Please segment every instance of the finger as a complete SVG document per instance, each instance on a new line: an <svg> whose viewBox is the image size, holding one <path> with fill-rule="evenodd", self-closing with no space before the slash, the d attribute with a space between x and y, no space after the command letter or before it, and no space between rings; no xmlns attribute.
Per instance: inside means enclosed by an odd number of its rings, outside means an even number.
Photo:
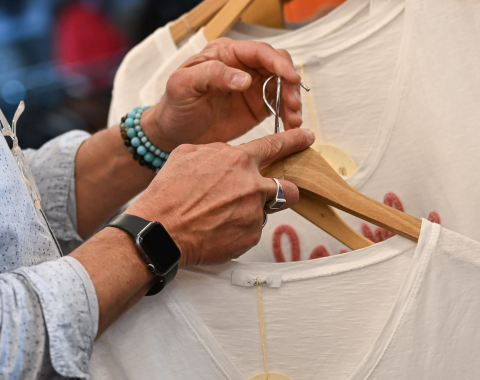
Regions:
<svg viewBox="0 0 480 380"><path fill-rule="evenodd" d="M295 85L286 83L282 81L280 108L280 116L286 130L298 128L303 124L302 112L302 105L300 91L300 84ZM266 89L267 99L273 102L273 108L275 108L275 102L277 87L277 80L272 80L268 82Z"/></svg>
<svg viewBox="0 0 480 380"><path fill-rule="evenodd" d="M184 68L178 70L172 74L167 85L169 93L174 96L176 95L185 98L185 96L201 96L204 92L219 90L224 92L237 91L244 91L250 87L252 79L249 73L230 67L219 61L208 61L192 67Z"/></svg>
<svg viewBox="0 0 480 380"><path fill-rule="evenodd" d="M271 209L267 204L276 198L278 188L276 182L271 178L264 178L263 183L265 187L265 211L270 214L286 209L291 207L297 203L299 199L299 191L296 185L289 181L283 180L279 180L280 184L281 184L286 202L280 209Z"/></svg>
<svg viewBox="0 0 480 380"><path fill-rule="evenodd" d="M286 85L282 90L282 101L280 111L280 115L284 124L285 130L289 130L291 129L298 128L302 125L303 121L302 110L302 104L300 94L300 85Z"/></svg>
<svg viewBox="0 0 480 380"><path fill-rule="evenodd" d="M271 46L263 42L247 41L236 41L226 38L220 38L208 44L202 52L184 63L184 66L192 66L208 60L219 60L223 62L228 66L243 69L250 68L258 70L262 75L266 75L265 70L269 73L278 75L288 82L294 84L298 84L301 80L295 69L289 54L284 51L278 51Z"/></svg>
<svg viewBox="0 0 480 380"><path fill-rule="evenodd" d="M289 131L267 136L242 145L238 148L244 149L247 153L253 159L260 170L266 167L277 160L293 153L298 152L307 148L314 142L315 138L314 133L307 129L295 129Z"/></svg>

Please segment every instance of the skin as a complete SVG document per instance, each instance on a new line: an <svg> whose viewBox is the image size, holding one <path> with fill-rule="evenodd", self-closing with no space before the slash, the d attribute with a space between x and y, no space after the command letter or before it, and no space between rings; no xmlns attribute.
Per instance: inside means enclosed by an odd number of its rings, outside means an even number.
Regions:
<svg viewBox="0 0 480 380"><path fill-rule="evenodd" d="M181 144L204 144L214 142L227 142L247 132L270 115L262 99L262 84L273 72L285 79L282 90L281 113L286 130L297 128L302 124L299 85L300 80L289 55L284 51L273 49L270 45L254 42L237 42L224 37L207 45L203 51L190 59L171 75L161 101L142 115L141 126L152 143L168 153ZM84 239L96 231L124 205L147 187L154 177L152 170L139 167L124 146L118 126L100 132L85 141L78 151L75 164L77 219L78 232ZM272 82L271 95L276 92L275 86Z"/></svg>
<svg viewBox="0 0 480 380"><path fill-rule="evenodd" d="M276 195L275 181L261 177L259 171L276 160L306 148L314 142L314 135L311 131L295 129L301 125L301 103L299 99L299 78L288 54L263 43L237 42L227 39L220 39L208 45L203 51L186 62L170 77L164 96L157 105L144 112L141 121L142 128L153 144L166 151L172 151L169 160L155 178L153 172L134 161L123 143L118 126L98 133L86 140L77 153L75 174L78 230L81 236L87 237L100 228L123 205L145 189L143 194L125 212L162 223L181 251L180 267L220 264L238 257L258 243L261 236L264 205ZM100 316L98 336L125 311L141 299L156 281L139 255L131 237L124 231L108 227L96 234L71 254L85 267L93 282L99 303ZM269 115L262 98L262 84L273 72L284 79L281 112L287 132L262 138L236 147L229 146L226 142L245 133ZM281 181L287 201L285 209L295 204L299 196L297 186L287 181Z"/></svg>

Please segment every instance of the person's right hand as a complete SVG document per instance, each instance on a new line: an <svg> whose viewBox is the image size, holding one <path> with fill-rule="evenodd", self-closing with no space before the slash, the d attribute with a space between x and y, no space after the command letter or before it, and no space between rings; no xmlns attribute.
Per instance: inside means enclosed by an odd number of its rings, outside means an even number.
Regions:
<svg viewBox="0 0 480 380"><path fill-rule="evenodd" d="M249 143L234 147L224 143L216 143L205 145L182 145L173 151L165 165L141 197L125 211L125 213L160 222L170 234L182 253L181 266L220 264L238 257L257 244L261 236L265 203L274 198L278 187L272 179L262 177L259 171L275 161L288 155L305 149L314 142L314 135L310 130L298 129L262 138ZM292 182L281 180L287 203L282 209L290 208L298 201L299 195L298 189Z"/></svg>

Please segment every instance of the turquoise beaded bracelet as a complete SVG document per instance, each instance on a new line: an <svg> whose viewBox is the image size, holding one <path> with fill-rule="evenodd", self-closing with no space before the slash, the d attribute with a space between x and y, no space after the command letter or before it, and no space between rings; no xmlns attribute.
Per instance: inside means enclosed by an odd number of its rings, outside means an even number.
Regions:
<svg viewBox="0 0 480 380"><path fill-rule="evenodd" d="M124 143L128 148L134 159L139 162L140 165L145 166L156 172L164 165L169 156L169 154L154 146L145 135L140 125L140 118L145 110L152 106L144 106L142 107L136 107L121 119L121 123L120 127L121 131L121 135L124 140Z"/></svg>

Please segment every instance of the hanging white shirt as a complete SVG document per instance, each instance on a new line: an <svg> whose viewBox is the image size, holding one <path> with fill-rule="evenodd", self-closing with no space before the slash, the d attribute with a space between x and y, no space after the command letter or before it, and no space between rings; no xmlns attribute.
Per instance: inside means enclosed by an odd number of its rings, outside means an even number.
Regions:
<svg viewBox="0 0 480 380"><path fill-rule="evenodd" d="M108 126L117 125L122 117L132 109L142 103L139 93L148 82L152 85L156 97L164 92L164 83L158 83L157 78L166 75L165 82L169 77L172 65L167 65L176 55L179 49L172 38L170 31L170 24L159 29L135 47L126 55L115 76L108 122ZM351 24L368 15L369 0L349 0L326 16L298 30L289 31L270 28L238 22L226 36L237 40L268 39L273 43L291 41L292 46L305 40L320 39L333 32ZM192 55L197 53L196 47L193 52L182 50L180 62L173 70ZM188 43L189 39L180 43L181 47ZM200 51L206 43L204 36ZM158 101L151 99L146 99L153 104Z"/></svg>
<svg viewBox="0 0 480 380"><path fill-rule="evenodd" d="M351 380L420 379L426 380L477 379L480 375L480 363L477 359L480 342L479 322L480 304L480 244L425 220L418 244L396 237L362 250L321 259L291 263L249 263L231 262L222 266L198 268L192 271L181 271L175 283L157 296L144 298L139 305L128 312L96 342L90 370L92 379L132 380L137 379L245 379L264 371L261 333L258 309L257 289L249 279L259 277L268 283L262 287L269 371L282 373L294 379L347 379Z"/></svg>

